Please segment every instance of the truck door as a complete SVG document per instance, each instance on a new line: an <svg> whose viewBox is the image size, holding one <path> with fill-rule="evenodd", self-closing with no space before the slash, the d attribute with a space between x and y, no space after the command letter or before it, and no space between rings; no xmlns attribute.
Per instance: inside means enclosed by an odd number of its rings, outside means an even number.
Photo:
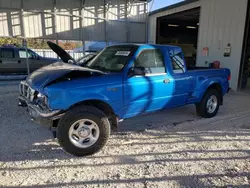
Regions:
<svg viewBox="0 0 250 188"><path fill-rule="evenodd" d="M124 88L125 118L133 116L142 113L153 111L167 107L170 107L174 105L174 103L171 98L174 87L173 78L167 74L166 69L164 56L163 52L159 49L147 49L140 52L140 53L132 64L131 68L136 67L143 67L145 70L145 76L134 76L130 77L129 75L125 76L124 83Z"/></svg>
<svg viewBox="0 0 250 188"><path fill-rule="evenodd" d="M38 55L36 54L32 51L28 49L27 51L28 55L28 60L29 64L30 72L32 72L41 67L42 67L42 60L41 62L38 58ZM24 49L20 49L18 50L19 52L20 61L27 66L26 59L26 50Z"/></svg>
<svg viewBox="0 0 250 188"><path fill-rule="evenodd" d="M21 61L19 61L18 57L16 57L15 53L15 49L13 48L1 48L0 51L0 72L3 73L24 73L26 70Z"/></svg>
<svg viewBox="0 0 250 188"><path fill-rule="evenodd" d="M32 72L42 67L43 65L44 67L44 62L42 59L41 61L38 54L37 54L33 51L29 49L28 50L28 51L30 63L31 70Z"/></svg>

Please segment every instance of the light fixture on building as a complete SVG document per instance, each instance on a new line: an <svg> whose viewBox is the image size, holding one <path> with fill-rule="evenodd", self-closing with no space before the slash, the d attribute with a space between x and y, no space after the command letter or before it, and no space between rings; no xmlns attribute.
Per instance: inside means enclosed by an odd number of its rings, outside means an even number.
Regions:
<svg viewBox="0 0 250 188"><path fill-rule="evenodd" d="M192 29L196 29L197 27L192 26L188 26L185 28Z"/></svg>
<svg viewBox="0 0 250 188"><path fill-rule="evenodd" d="M172 24L168 24L169 27L179 27L179 25Z"/></svg>

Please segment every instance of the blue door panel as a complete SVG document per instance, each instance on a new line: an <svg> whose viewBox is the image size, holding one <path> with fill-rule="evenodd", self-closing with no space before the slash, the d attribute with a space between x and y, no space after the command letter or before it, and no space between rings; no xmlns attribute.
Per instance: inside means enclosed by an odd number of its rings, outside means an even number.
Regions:
<svg viewBox="0 0 250 188"><path fill-rule="evenodd" d="M162 75L141 76L129 78L125 83L124 88L124 92L125 111L126 117L152 111L158 110L164 108L175 106L176 101L174 100L173 93L175 88L175 84L173 79L166 74Z"/></svg>

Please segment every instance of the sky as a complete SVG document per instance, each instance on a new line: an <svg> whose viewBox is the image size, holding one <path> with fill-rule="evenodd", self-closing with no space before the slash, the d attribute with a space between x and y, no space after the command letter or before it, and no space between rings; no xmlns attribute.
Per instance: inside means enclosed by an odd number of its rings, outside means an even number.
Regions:
<svg viewBox="0 0 250 188"><path fill-rule="evenodd" d="M151 2L149 8L152 6L152 9L149 11L151 11L164 7L177 3L182 1L184 0L151 0ZM153 2L153 6L152 4Z"/></svg>

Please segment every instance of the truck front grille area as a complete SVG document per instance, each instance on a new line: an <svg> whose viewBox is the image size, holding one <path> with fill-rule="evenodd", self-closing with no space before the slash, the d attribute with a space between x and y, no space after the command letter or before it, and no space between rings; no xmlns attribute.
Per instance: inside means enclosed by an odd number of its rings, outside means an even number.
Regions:
<svg viewBox="0 0 250 188"><path fill-rule="evenodd" d="M22 81L20 84L19 88L21 96L22 96L31 101L35 100L34 99L35 94L35 90L34 90L30 87L28 85L25 81Z"/></svg>

